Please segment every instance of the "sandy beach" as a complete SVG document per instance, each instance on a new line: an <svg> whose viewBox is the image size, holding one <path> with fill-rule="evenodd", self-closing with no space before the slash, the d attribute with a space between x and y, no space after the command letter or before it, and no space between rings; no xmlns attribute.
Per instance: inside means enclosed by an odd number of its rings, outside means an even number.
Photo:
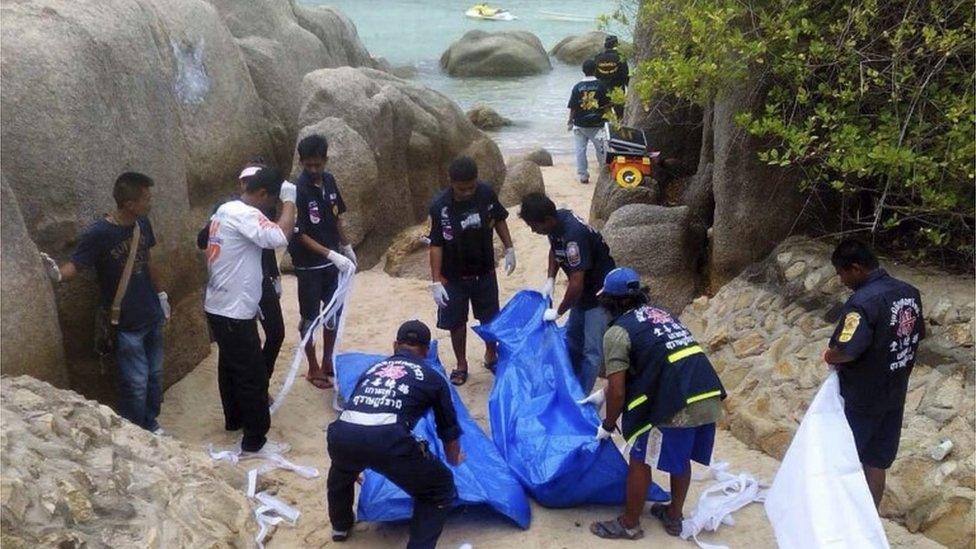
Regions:
<svg viewBox="0 0 976 549"><path fill-rule="evenodd" d="M333 545L325 502L325 477L329 466L323 431L336 415L331 406L332 390L320 391L299 376L283 407L273 416L270 438L292 444L288 457L298 463L316 466L322 474L309 481L289 472L275 471L263 477L263 482L277 490L278 497L297 506L302 513L295 527L279 526L268 542L268 547L321 547ZM587 529L590 522L615 516L620 511L617 507L589 506L567 509L547 509L533 503L531 528L524 531L492 512L479 509L457 509L447 524L438 546L448 548L470 542L475 547L507 547L542 548L627 546L630 542L608 542L592 536ZM373 269L357 274L340 351L356 350L387 354L391 349L396 327L407 318L419 318L433 327L436 313L426 279L394 278L383 272L383 261ZM201 451L209 443L231 445L239 435L224 433L216 377L216 345L209 356L193 372L166 391L160 422L172 436ZM518 266L511 276L498 273L502 302L519 289L543 285L548 245L545 237L532 234L512 207L509 222L518 256ZM734 515L735 524L701 536L702 542L723 544L733 547L775 547L774 535L760 504L752 504ZM559 207L569 207L585 218L588 212L592 187L576 184L571 158L557 158L555 167L543 168L547 191ZM747 448L726 431L719 430L714 459L729 462L731 472L747 471L765 483L771 480L779 462L762 453ZM484 344L472 332L469 336L470 381L459 390L473 417L487 431L486 402L493 378L481 365ZM282 303L288 333L272 384L272 394L276 393L298 343L298 312L295 277L285 275ZM350 540L340 546L351 548L401 546L407 541L407 527L402 524L359 524ZM668 536L657 522L646 514L641 523L646 535L640 546L683 547L692 543ZM939 546L921 535L910 534L902 527L886 520L885 525L892 547L935 547ZM447 332L435 331L444 365L450 369L455 365ZM694 481L684 513L692 511L700 491L713 481ZM558 278L556 295L560 296L565 287L565 277ZM666 476L655 472L655 480L666 487Z"/></svg>

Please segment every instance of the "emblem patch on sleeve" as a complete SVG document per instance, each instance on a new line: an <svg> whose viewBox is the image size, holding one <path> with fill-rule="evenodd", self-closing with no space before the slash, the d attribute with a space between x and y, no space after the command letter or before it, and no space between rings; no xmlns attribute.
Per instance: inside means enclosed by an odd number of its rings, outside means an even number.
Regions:
<svg viewBox="0 0 976 549"><path fill-rule="evenodd" d="M566 243L566 254L567 262L569 266L574 267L579 266L581 262L581 259L579 247L577 243L573 241Z"/></svg>
<svg viewBox="0 0 976 549"><path fill-rule="evenodd" d="M850 312L845 316L843 328L838 338L839 342L844 343L849 342L852 338L861 320L861 316L856 312Z"/></svg>

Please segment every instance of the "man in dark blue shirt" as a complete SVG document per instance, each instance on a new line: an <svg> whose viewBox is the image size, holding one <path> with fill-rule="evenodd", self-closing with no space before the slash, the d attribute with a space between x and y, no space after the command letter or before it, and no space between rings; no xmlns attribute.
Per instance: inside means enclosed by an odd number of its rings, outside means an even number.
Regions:
<svg viewBox="0 0 976 549"><path fill-rule="evenodd" d="M884 492L886 471L894 461L898 448L909 378L916 359L919 343L926 335L920 293L916 288L889 275L880 267L876 256L868 245L857 240L849 239L841 242L833 252L831 260L842 282L854 291L843 307L842 316L824 353L823 360L837 368L845 411L875 504L879 506Z"/></svg>
<svg viewBox="0 0 976 549"><path fill-rule="evenodd" d="M451 382L456 385L464 385L468 376L466 353L467 322L469 301L475 318L483 323L492 319L499 310L498 286L495 271L495 259L493 233L497 232L505 249L504 261L506 274L511 274L516 265L515 253L506 220L509 215L490 186L477 180L478 174L476 162L468 157L458 157L449 166L450 186L434 199L430 208L430 258L433 298L438 307L437 328L449 330L458 367L451 372ZM485 366L492 371L497 360L497 343L486 343Z"/></svg>
<svg viewBox="0 0 976 549"><path fill-rule="evenodd" d="M133 267L123 295L114 342L114 354L118 371L118 411L121 416L149 431L163 433L157 421L162 399L161 377L163 356L162 327L164 320L170 317L167 293L157 291L149 250L157 243L147 216L151 207L153 179L140 173L126 171L117 178L112 192L118 209L94 222L84 233L70 261L59 267L46 254L42 255L53 281L60 282L74 278L80 269L94 268L100 290L100 306L107 309L111 306L122 279L137 223L140 231Z"/></svg>
<svg viewBox="0 0 976 549"><path fill-rule="evenodd" d="M568 103L569 112L568 129L573 131L578 180L582 183L589 183L587 152L587 144L592 143L596 154L598 167L604 163L604 146L601 135L605 122L605 114L610 103L606 85L594 77L596 63L592 60L588 60L583 63L582 68L585 78L574 86Z"/></svg>
<svg viewBox="0 0 976 549"><path fill-rule="evenodd" d="M320 313L321 307L329 303L337 289L339 273L351 273L355 271L356 256L340 222L340 216L347 210L333 175L325 170L328 148L327 140L319 135L310 135L300 140L297 150L303 170L295 182L297 189L296 205L297 213L294 238L290 241L288 249L292 258L298 285L298 296L301 321L300 329L302 337ZM338 317L333 325L323 325L323 352L321 362L316 358L314 336L310 337L305 349L309 367L307 378L315 387L322 389L331 388L334 371L332 361Z"/></svg>
<svg viewBox="0 0 976 549"><path fill-rule="evenodd" d="M553 321L569 310L570 315L566 325L567 344L577 377L584 392L588 393L592 388L602 364L602 339L609 320L605 310L599 306L597 294L607 273L616 266L602 235L577 217L572 211L565 209L558 210L548 197L540 193L531 193L522 199L520 216L535 233L546 235L550 243L547 281L541 292L551 298L558 269L564 271L570 281L559 307L546 310L544 320Z"/></svg>
<svg viewBox="0 0 976 549"><path fill-rule="evenodd" d="M622 58L617 50L618 40L617 36L610 35L605 38L605 51L595 56L594 61L596 65L595 76L607 86L608 91L619 90L621 95L626 92L626 88L629 83L629 67L627 61ZM624 103L615 103L613 109L618 120L623 118L624 111Z"/></svg>
<svg viewBox="0 0 976 549"><path fill-rule="evenodd" d="M433 411L438 437L443 441L447 461L456 467L463 460L459 440L461 431L452 402L450 388L445 379L425 362L430 342L430 331L421 321L413 320L402 324L398 330L393 355L369 368L359 379L342 413L328 428L327 441L331 463L327 483L329 515L333 530L333 541L346 541L354 523L353 504L355 483L361 472L368 468L384 476L414 498L414 509L407 548L434 549L456 494L453 474L429 449L426 441L415 439L411 432L418 420L429 411Z"/></svg>

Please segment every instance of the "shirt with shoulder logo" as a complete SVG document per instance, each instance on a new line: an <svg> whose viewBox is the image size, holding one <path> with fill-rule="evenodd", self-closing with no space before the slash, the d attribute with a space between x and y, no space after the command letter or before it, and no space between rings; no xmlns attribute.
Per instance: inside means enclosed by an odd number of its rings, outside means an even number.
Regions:
<svg viewBox="0 0 976 549"><path fill-rule="evenodd" d="M584 286L579 305L586 309L598 306L596 294L602 287L606 274L616 266L608 247L600 233L588 225L568 209L559 209L556 213L558 223L555 231L547 237L559 267L568 275L573 272L580 271L584 272Z"/></svg>
<svg viewBox="0 0 976 549"><path fill-rule="evenodd" d="M493 232L496 224L507 219L508 211L499 201L496 193L485 182L478 182L473 197L463 201L456 201L451 188L445 189L432 201L429 211L431 226L429 237L432 246L441 247L443 251L441 273L448 280L455 281L460 278L486 275L494 271L495 265Z"/></svg>
<svg viewBox="0 0 976 549"><path fill-rule="evenodd" d="M331 262L324 256L306 247L298 237L303 234L309 236L316 242L332 250L340 251L341 243L339 228L339 216L346 212L346 206L339 191L336 181L331 173L325 171L317 180L303 171L296 180L296 208L297 212L294 236L288 248L296 270L319 269L330 266Z"/></svg>
<svg viewBox="0 0 976 549"><path fill-rule="evenodd" d="M872 272L847 300L842 309L842 315L828 344L854 360L838 366L841 393L847 408L864 411L881 412L904 406L910 374L915 364L919 343L925 334L921 298L918 289L892 277L880 267Z"/></svg>
<svg viewBox="0 0 976 549"><path fill-rule="evenodd" d="M567 107L572 110L574 126L589 128L601 127L605 124L604 114L610 103L606 84L594 78L583 80L577 83L572 90Z"/></svg>

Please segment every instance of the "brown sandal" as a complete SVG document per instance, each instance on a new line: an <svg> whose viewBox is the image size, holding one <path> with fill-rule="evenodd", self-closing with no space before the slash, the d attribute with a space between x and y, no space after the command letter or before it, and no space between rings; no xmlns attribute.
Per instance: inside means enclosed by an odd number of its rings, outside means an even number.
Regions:
<svg viewBox="0 0 976 549"><path fill-rule="evenodd" d="M333 384L327 375L320 375L318 376L310 377L306 376L306 379L315 387L322 390L333 388Z"/></svg>

